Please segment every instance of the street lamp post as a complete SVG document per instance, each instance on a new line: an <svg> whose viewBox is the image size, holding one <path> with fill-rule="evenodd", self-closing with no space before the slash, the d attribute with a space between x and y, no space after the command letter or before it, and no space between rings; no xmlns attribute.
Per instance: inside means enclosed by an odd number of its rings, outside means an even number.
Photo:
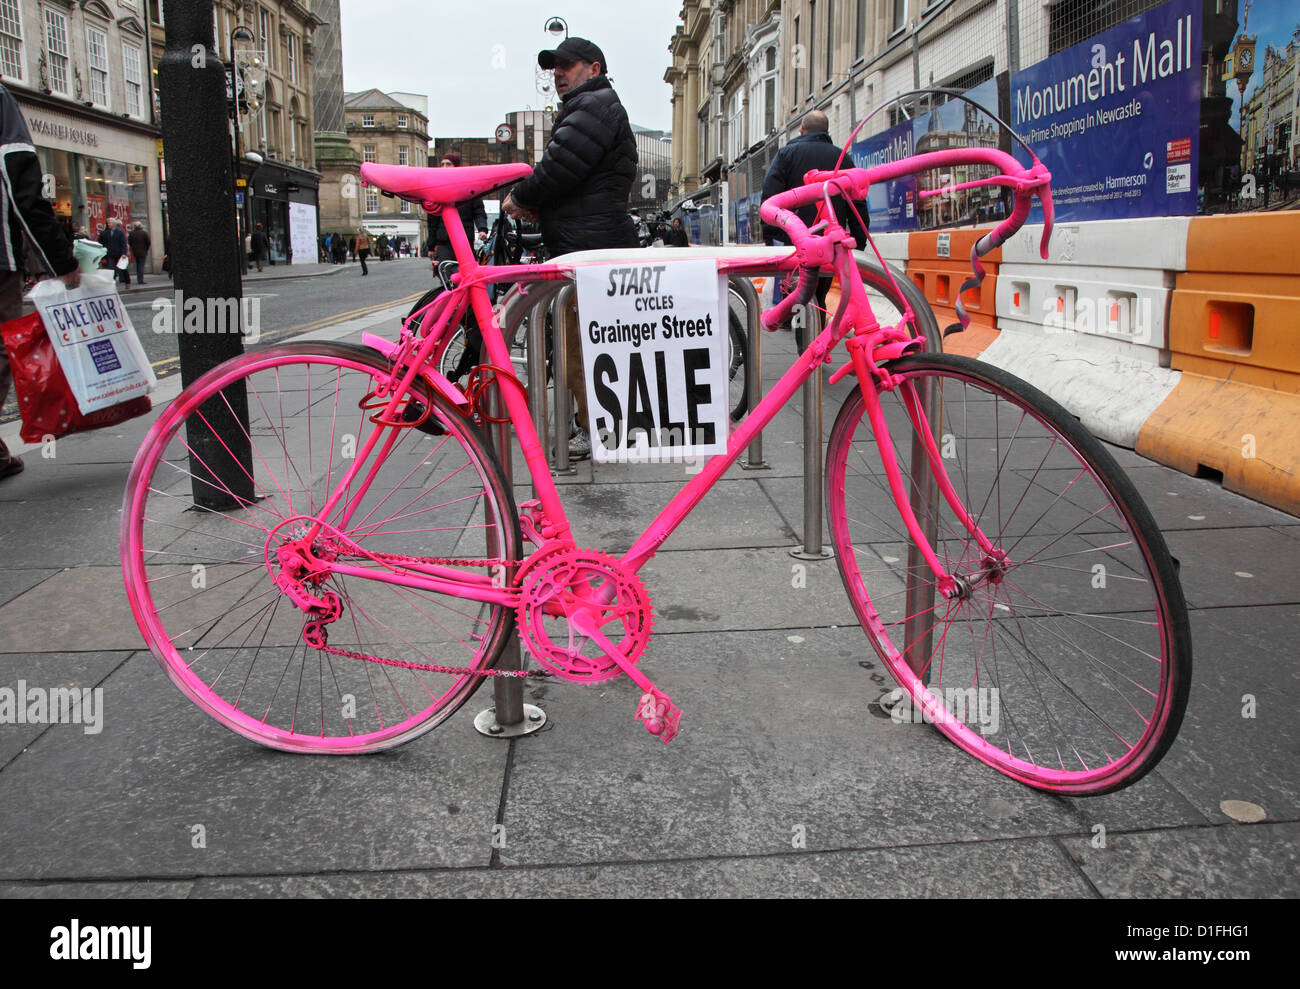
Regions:
<svg viewBox="0 0 1300 989"><path fill-rule="evenodd" d="M248 263L247 252L244 248L244 239L251 227L248 220L249 196L247 185L242 192L243 202L239 203L241 192L239 186L243 158L240 147L242 117L245 112L254 113L260 109L263 89L264 58L262 52L245 50L236 53L235 42L251 42L256 40L252 30L244 25L238 25L231 32L229 41L231 88L233 105L231 113L234 133L234 173L237 225L241 274L246 274ZM261 157L249 152L248 157L260 165Z"/></svg>

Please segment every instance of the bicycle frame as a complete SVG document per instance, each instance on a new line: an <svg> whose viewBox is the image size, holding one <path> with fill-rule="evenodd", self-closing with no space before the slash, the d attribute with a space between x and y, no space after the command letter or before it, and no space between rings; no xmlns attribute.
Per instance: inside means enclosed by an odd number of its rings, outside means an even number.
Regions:
<svg viewBox="0 0 1300 989"><path fill-rule="evenodd" d="M957 593L953 576L945 571L911 506L876 387L893 388L888 372L875 366L876 355L887 360L915 350L918 343L899 329L914 315L907 308L898 327L881 327L873 315L851 251L854 244L828 211L827 231L814 252L818 261L830 262L842 286L840 306L827 325L728 438L726 451L708 458L701 471L672 498L619 561L632 572L640 570L742 452L831 353L849 335L850 364L831 377L833 382L849 371L857 375L897 509L945 597ZM412 317L438 313L437 320L418 347L405 326L402 343L391 356L401 375L389 383L387 401L372 419L380 427L369 434L348 471L317 515L326 518L351 491L341 522L345 527L402 428L395 419L416 376L421 374L443 393L460 395L457 388L426 364L444 334L450 333L471 306L478 322L489 360L555 544L572 544L570 527L521 383L513 374L509 351L486 289L488 285L504 282L531 283L569 279L571 267L557 264L488 266L478 263L461 223L444 221L459 267L456 287ZM490 577L436 565L409 564L400 572L383 563L390 572L321 562L337 573L399 584L511 607L517 603L516 589L497 586ZM944 496L985 554L997 552L966 510L951 483L915 392L905 392L904 401L924 441L925 456ZM793 231L796 247L774 251L764 258L721 256L718 272L731 275L786 273L800 267L808 274L806 246L812 235L806 229ZM1020 167L1010 156L989 148L926 154L875 168L867 173L873 182L973 158L1002 167ZM1024 181L1003 175L961 185L1004 184L1016 186L1021 196L1016 212L997 230L1003 239L1022 224L1028 210ZM808 185L773 199L811 200L809 193L830 195L824 188ZM384 435L384 444L358 487L353 483ZM824 179L827 185L846 173L809 173L810 180ZM310 543L324 523L317 522L305 543Z"/></svg>

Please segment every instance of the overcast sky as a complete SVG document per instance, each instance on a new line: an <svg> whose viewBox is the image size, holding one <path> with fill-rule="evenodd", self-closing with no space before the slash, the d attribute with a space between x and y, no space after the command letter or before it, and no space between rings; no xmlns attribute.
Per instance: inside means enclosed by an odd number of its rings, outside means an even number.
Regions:
<svg viewBox="0 0 1300 989"><path fill-rule="evenodd" d="M550 0L540 3L526 0L341 0L344 84L349 93L370 88L426 94L430 97L430 137L488 137L508 112L555 103L554 93L538 95L535 77L537 52L559 42L544 31L544 23L554 14L567 20L570 34L594 41L608 57L610 77L634 125L669 131L671 127L671 87L662 80L670 61L667 45L679 20L680 0Z"/></svg>

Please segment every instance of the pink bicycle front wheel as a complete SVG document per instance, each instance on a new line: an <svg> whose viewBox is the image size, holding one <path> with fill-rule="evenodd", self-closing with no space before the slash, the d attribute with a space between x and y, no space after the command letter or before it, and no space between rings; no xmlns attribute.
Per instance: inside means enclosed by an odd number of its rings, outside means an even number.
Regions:
<svg viewBox="0 0 1300 989"><path fill-rule="evenodd" d="M945 597L898 514L859 390L845 400L830 435L826 476L828 517L844 584L868 639L902 688L886 701L896 719L929 722L961 748L1008 776L1039 789L1074 795L1101 794L1131 784L1153 768L1173 743L1188 700L1192 650L1186 608L1176 570L1158 528L1130 480L1102 445L1050 397L991 365L956 356L923 354L890 363L899 385L880 396L910 500L945 571L957 578L957 596ZM993 547L984 549L942 494L922 448L922 432L930 432L960 503ZM929 412L915 415L904 401L914 397Z"/></svg>
<svg viewBox="0 0 1300 989"><path fill-rule="evenodd" d="M321 571L303 579L293 591L285 586L277 550L325 522L310 551L317 558L388 574L405 560L451 560L442 566L471 580L508 579L510 562L519 560L520 534L511 488L479 428L417 381L412 400L431 410L426 429L377 427L359 404L389 378L387 360L367 348L334 344L290 344L254 351L220 365L187 387L152 426L134 462L122 506L122 560L127 594L145 640L177 687L223 725L266 746L289 751L343 754L380 750L408 740L440 724L471 696L495 662L513 626L513 609L360 576ZM376 429L381 435L369 462L379 461L367 490L356 479L338 505L325 506ZM323 644L308 626L315 620L292 596L302 590L339 603ZM467 671L451 673L419 668L437 665Z"/></svg>

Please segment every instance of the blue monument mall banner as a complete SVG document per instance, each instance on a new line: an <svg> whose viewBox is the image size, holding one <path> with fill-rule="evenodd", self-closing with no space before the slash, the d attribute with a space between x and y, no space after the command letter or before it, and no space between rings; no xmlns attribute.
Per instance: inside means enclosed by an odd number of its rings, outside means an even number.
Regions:
<svg viewBox="0 0 1300 989"><path fill-rule="evenodd" d="M1011 125L1051 170L1054 199L1059 220L1082 220L1196 213L1201 76L1200 0L1172 0L1011 76Z"/></svg>

